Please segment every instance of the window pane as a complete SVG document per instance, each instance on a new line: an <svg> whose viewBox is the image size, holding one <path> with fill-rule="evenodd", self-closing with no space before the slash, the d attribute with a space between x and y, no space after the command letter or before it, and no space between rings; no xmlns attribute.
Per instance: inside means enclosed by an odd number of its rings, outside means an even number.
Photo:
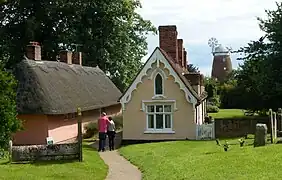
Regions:
<svg viewBox="0 0 282 180"><path fill-rule="evenodd" d="M163 115L161 114L156 114L156 129L163 129Z"/></svg>
<svg viewBox="0 0 282 180"><path fill-rule="evenodd" d="M148 128L154 128L154 115L148 115Z"/></svg>
<svg viewBox="0 0 282 180"><path fill-rule="evenodd" d="M147 107L147 112L154 112L154 106L150 105L148 106Z"/></svg>
<svg viewBox="0 0 282 180"><path fill-rule="evenodd" d="M156 108L156 112L163 112L163 106L161 105L157 105Z"/></svg>
<svg viewBox="0 0 282 180"><path fill-rule="evenodd" d="M157 74L156 78L155 79L155 94L163 94L162 84L163 82L162 83L162 78L160 74Z"/></svg>
<svg viewBox="0 0 282 180"><path fill-rule="evenodd" d="M172 128L171 121L171 115L170 114L166 114L165 117L165 128Z"/></svg>
<svg viewBox="0 0 282 180"><path fill-rule="evenodd" d="M164 105L164 112L171 112L171 105Z"/></svg>

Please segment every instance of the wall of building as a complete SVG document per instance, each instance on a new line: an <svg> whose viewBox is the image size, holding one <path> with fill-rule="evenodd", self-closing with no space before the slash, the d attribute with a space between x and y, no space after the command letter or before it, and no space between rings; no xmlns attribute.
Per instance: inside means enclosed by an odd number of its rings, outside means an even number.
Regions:
<svg viewBox="0 0 282 180"><path fill-rule="evenodd" d="M18 115L18 118L23 121L22 122L23 126L23 130L22 130L18 132L14 135L14 139L13 143L16 145L21 145L46 144L46 138L48 135L48 119L46 115Z"/></svg>
<svg viewBox="0 0 282 180"><path fill-rule="evenodd" d="M125 105L125 109L123 112L123 140L160 140L187 139L195 139L196 133L196 126L194 122L194 109L192 104L187 102L184 92L180 90L179 85L175 83L174 77L169 74L168 70L164 68L163 64L160 64L160 68L165 72L169 79L164 80L164 95L167 100L176 100L177 110L173 114L173 130L176 132L173 134L164 134L166 133L154 134L144 133L146 126L146 113L142 111L142 100L151 100L154 95L154 79L150 79L150 71L148 75L143 77L142 82L138 85L136 90L133 91L131 100ZM151 71L152 71L157 67L155 63Z"/></svg>
<svg viewBox="0 0 282 180"><path fill-rule="evenodd" d="M67 143L72 142L76 140L77 134L77 118L69 119L65 119L65 115L18 115L19 119L23 120L23 126L24 130L18 132L14 135L14 139L13 143L16 145L33 145L46 144L46 139L48 136L53 138L54 143ZM92 111L82 112L82 131L84 131L84 126L90 122L94 122L98 120L101 110L97 109ZM121 104L116 105L107 107L102 109L110 115L121 115Z"/></svg>
<svg viewBox="0 0 282 180"><path fill-rule="evenodd" d="M77 118L71 119L64 119L64 118L63 114L59 116L48 116L48 128L49 136L53 138L55 144L56 143L68 143L73 141L76 140L78 130L77 122ZM111 106L100 110L100 109L84 112L82 112L82 130L84 133L84 128L88 123L97 121L100 116L100 112L104 110L108 115L117 115L121 113L121 105L119 104L117 105Z"/></svg>

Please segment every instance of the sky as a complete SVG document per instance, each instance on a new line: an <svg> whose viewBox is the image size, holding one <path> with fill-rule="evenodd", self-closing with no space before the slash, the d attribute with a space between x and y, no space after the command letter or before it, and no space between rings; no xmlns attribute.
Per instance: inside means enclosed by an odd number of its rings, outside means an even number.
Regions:
<svg viewBox="0 0 282 180"><path fill-rule="evenodd" d="M215 37L222 46L232 47L234 51L245 45L252 40L256 40L265 34L259 29L257 18L256 17L266 18L265 9L270 10L276 9L275 0L141 0L142 6L138 11L144 19L150 20L157 27L161 25L177 25L178 37L184 39L184 46L188 53L188 63L196 65L205 76L210 76L213 57L212 58L211 49L208 45L208 41L211 37ZM155 48L159 45L158 35L148 35L147 41L148 43L148 54L141 61L146 61ZM240 62L235 59L241 55L237 54L232 54L232 65L235 70Z"/></svg>

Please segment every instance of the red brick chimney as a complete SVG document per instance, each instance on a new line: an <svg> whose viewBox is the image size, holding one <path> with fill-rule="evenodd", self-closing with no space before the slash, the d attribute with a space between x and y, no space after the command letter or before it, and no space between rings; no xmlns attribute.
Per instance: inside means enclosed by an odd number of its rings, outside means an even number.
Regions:
<svg viewBox="0 0 282 180"><path fill-rule="evenodd" d="M183 64L184 59L183 44L183 39L177 39L178 54L178 58L179 64L183 69L183 66L184 62Z"/></svg>
<svg viewBox="0 0 282 180"><path fill-rule="evenodd" d="M68 64L72 64L72 52L67 50L63 50L59 52L60 62L63 62Z"/></svg>
<svg viewBox="0 0 282 180"><path fill-rule="evenodd" d="M178 55L177 38L177 30L175 25L171 26L159 26L159 44L160 48L164 50L175 62L176 63L178 63Z"/></svg>
<svg viewBox="0 0 282 180"><path fill-rule="evenodd" d="M80 52L73 52L72 57L72 63L75 64L82 65L82 53Z"/></svg>
<svg viewBox="0 0 282 180"><path fill-rule="evenodd" d="M37 42L30 42L28 46L27 44L26 51L26 55L28 59L37 60L41 60L41 47L39 43Z"/></svg>

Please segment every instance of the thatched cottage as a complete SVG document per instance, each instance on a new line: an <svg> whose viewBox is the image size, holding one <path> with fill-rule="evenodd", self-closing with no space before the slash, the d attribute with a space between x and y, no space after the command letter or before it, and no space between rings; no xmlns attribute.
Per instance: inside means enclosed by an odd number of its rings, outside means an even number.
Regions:
<svg viewBox="0 0 282 180"><path fill-rule="evenodd" d="M72 141L77 137L77 116L76 112L78 107L82 108L83 121L83 126L92 121L96 121L102 111L114 116L121 112L121 107L118 101L121 93L114 84L99 67L88 67L82 66L82 56L81 52L60 51L60 62L55 61L41 60L41 48L39 44L32 42L27 48L26 59L22 60L16 67L15 71L15 75L18 81L17 100L18 117L23 121L24 130L15 134L14 139L14 144L46 144L46 138L51 137L55 143L60 143Z"/></svg>

